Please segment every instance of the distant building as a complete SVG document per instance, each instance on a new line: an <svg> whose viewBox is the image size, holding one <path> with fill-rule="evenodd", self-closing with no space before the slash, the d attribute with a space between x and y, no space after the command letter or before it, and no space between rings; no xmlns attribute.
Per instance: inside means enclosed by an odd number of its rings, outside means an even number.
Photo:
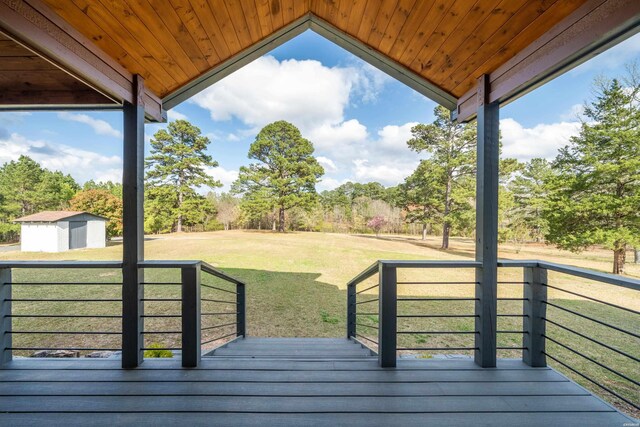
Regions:
<svg viewBox="0 0 640 427"><path fill-rule="evenodd" d="M71 249L90 248L102 248L106 246L106 224L109 219L86 212L62 211L45 211L16 219L15 222L21 223L21 250L37 252L63 252Z"/></svg>

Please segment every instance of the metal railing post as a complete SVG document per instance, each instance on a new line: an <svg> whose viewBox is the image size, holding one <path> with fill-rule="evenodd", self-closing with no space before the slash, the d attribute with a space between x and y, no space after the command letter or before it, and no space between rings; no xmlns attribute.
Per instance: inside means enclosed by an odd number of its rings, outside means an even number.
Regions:
<svg viewBox="0 0 640 427"><path fill-rule="evenodd" d="M382 262L379 265L379 308L378 353L379 363L381 367L396 367L397 337L397 271L396 267L389 266Z"/></svg>
<svg viewBox="0 0 640 427"><path fill-rule="evenodd" d="M246 291L244 283L236 283L236 290L237 316L236 320L237 336L246 337Z"/></svg>
<svg viewBox="0 0 640 427"><path fill-rule="evenodd" d="M0 352L0 368L4 364L10 362L12 359L12 351L10 350L12 346L12 338L11 329L12 323L10 315L11 315L11 291L12 281L11 268L2 268L0 271Z"/></svg>
<svg viewBox="0 0 640 427"><path fill-rule="evenodd" d="M526 349L523 353L523 361L528 365L534 367L547 367L545 352L545 336L546 323L544 319L546 315L546 304L542 302L547 300L547 270L539 267L526 267L524 270L524 312L523 323L525 334L523 334L523 345Z"/></svg>
<svg viewBox="0 0 640 427"><path fill-rule="evenodd" d="M201 309L200 286L200 264L193 266L181 268L182 288L182 367L197 367L200 361L201 353Z"/></svg>
<svg viewBox="0 0 640 427"><path fill-rule="evenodd" d="M356 333L356 285L350 284L347 288L347 339L350 339L351 337L355 337Z"/></svg>

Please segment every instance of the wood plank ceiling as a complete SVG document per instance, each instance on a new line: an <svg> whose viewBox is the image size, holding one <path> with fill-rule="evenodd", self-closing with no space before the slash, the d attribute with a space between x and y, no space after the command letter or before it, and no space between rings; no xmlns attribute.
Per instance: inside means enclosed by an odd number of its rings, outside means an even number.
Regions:
<svg viewBox="0 0 640 427"><path fill-rule="evenodd" d="M113 102L47 61L6 36L0 33L0 104L24 105L27 100L32 100L34 94L41 94L39 105L73 105L79 102L94 104L108 104Z"/></svg>
<svg viewBox="0 0 640 427"><path fill-rule="evenodd" d="M143 75L148 86L157 96L164 97L273 33L309 13L313 14L458 98L473 87L478 76L496 69L585 2L580 0L236 0L42 0L54 11L132 73Z"/></svg>

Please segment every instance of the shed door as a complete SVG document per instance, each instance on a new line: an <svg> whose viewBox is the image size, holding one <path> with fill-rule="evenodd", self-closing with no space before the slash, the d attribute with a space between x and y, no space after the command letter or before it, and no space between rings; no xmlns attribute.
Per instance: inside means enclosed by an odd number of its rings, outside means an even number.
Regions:
<svg viewBox="0 0 640 427"><path fill-rule="evenodd" d="M69 223L69 249L87 248L87 221L74 221Z"/></svg>

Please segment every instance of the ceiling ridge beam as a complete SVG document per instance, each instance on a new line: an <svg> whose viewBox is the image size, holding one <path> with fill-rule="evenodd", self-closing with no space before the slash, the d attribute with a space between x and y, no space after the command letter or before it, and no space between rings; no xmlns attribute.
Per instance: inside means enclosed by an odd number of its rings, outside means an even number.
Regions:
<svg viewBox="0 0 640 427"><path fill-rule="evenodd" d="M95 44L72 27L39 0L0 0L0 29L22 45L88 86L107 97L120 104L125 101L133 103L137 100L133 85L134 76L107 54L98 48ZM165 121L166 116L160 99L150 91L146 91L144 95L145 110L147 118L152 121Z"/></svg>
<svg viewBox="0 0 640 427"><path fill-rule="evenodd" d="M206 72L185 85L166 95L162 100L163 104L166 109L170 109L217 82L255 60L290 40L301 34L310 28L310 14L306 14L245 49L227 59L212 69Z"/></svg>
<svg viewBox="0 0 640 427"><path fill-rule="evenodd" d="M640 0L589 0L584 4L504 64L489 74L489 86L488 101L505 105L533 90L556 77L592 58L598 54L640 31ZM455 117L461 122L469 121L475 118L478 106L477 89L474 87L458 99Z"/></svg>

